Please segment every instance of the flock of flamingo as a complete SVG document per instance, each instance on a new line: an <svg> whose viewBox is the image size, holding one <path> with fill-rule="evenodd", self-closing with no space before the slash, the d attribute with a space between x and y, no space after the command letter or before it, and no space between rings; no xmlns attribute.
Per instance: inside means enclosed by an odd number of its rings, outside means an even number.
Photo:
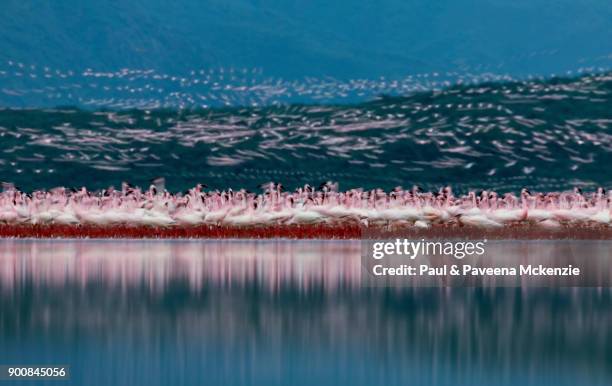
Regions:
<svg viewBox="0 0 612 386"><path fill-rule="evenodd" d="M519 229L529 232L570 230L586 232L603 231L610 228L612 195L601 188L584 195L580 189L569 192L532 194L524 188L518 196L511 193L500 195L491 190L455 196L449 186L434 192L422 192L418 187L408 190L397 188L392 191L354 189L340 192L336 184L328 183L316 189L308 185L291 192L284 191L281 185L269 183L259 195L245 190L206 191L199 184L186 192L173 194L152 184L147 191L124 183L121 190L111 188L97 192L60 188L28 194L9 186L0 194L0 236L29 237L238 237L357 238L366 230L419 232L430 235L442 232L449 234L486 231L501 233Z"/></svg>

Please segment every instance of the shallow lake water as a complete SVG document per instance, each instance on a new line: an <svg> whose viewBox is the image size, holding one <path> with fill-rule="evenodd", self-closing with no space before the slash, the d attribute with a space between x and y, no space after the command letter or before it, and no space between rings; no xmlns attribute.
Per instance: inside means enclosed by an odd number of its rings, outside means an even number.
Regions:
<svg viewBox="0 0 612 386"><path fill-rule="evenodd" d="M608 385L612 383L612 291L608 288L504 288L482 287L458 288L380 288L363 285L359 241L213 240L202 241L64 240L1 240L0 245L0 364L70 364L72 380L61 384L116 385L216 384L221 385L312 385L362 384L373 385L427 384L458 385L544 385ZM549 249L547 242L529 242L531 254L540 247ZM603 244L598 244L600 253L610 250Z"/></svg>

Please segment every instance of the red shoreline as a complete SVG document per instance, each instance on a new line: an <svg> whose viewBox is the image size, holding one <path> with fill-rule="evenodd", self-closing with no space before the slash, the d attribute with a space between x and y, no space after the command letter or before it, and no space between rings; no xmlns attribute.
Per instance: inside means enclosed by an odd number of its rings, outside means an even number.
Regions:
<svg viewBox="0 0 612 386"><path fill-rule="evenodd" d="M597 240L612 240L612 227L594 226L564 226L558 229L544 229L540 227L527 225L490 229L453 225L438 225L428 229L406 228L390 230L382 228L365 228L358 225L291 225L256 227L229 227L204 225L187 227L162 227L115 225L111 226L40 224L38 225L0 225L0 238L90 238L99 239L103 238L132 239L185 239L189 238L198 239L269 239L276 238L299 239L352 239L402 237L411 238L442 239L461 238L474 240L480 239L562 239Z"/></svg>

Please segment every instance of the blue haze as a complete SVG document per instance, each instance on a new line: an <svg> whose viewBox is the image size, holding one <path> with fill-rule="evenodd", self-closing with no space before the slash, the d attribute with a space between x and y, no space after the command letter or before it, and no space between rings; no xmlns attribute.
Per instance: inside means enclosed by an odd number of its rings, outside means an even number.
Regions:
<svg viewBox="0 0 612 386"><path fill-rule="evenodd" d="M456 70L476 72L493 71L516 75L557 73L587 65L607 64L612 50L612 2L604 0L569 1L565 0L428 0L342 1L186 0L81 1L65 0L43 2L4 0L0 17L0 59L65 69L93 68L97 70L115 70L119 68L151 68L161 72L177 73L194 68L260 68L270 77L332 76L341 78L395 76L424 72Z"/></svg>

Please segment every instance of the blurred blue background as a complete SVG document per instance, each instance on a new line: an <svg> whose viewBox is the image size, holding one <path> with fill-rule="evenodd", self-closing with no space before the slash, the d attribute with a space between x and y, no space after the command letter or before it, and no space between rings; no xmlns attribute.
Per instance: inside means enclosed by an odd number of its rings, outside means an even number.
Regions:
<svg viewBox="0 0 612 386"><path fill-rule="evenodd" d="M0 9L0 174L24 190L67 186L101 188L127 180L145 187L150 178L167 176L169 190L178 191L204 181L211 189L244 188L256 190L267 181L282 182L287 188L333 180L348 189L420 185L429 190L449 183L458 190L479 189L551 191L612 185L610 176L612 113L612 0L438 0L334 1L182 0L170 1L1 0ZM71 363L74 384L127 385L188 384L345 384L544 385L609 385L612 377L611 293L609 288L527 289L495 288L390 290L361 287L358 244L335 244L264 242L259 244L179 242L144 243L4 240L0 243L0 363ZM409 95L368 101L382 94ZM314 101L315 106L277 104ZM570 79L548 79L559 74Z"/></svg>
<svg viewBox="0 0 612 386"><path fill-rule="evenodd" d="M0 18L0 59L67 69L91 67L96 70L115 70L121 68L149 68L164 72L177 73L194 68L260 68L268 76L290 78L306 76L329 76L345 78L387 76L391 77L424 72L443 71L501 72L513 75L559 73L586 65L608 64L612 53L612 2L605 0L570 1L566 0L418 0L350 1L180 0L170 2L159 0L99 1L64 0L43 2L3 0Z"/></svg>
<svg viewBox="0 0 612 386"><path fill-rule="evenodd" d="M604 0L541 0L341 1L185 0L85 1L67 0L43 2L4 0L0 22L0 107L34 108L77 107L88 112L65 110L0 111L0 133L6 146L0 168L7 179L26 189L65 185L102 187L128 180L141 184L163 173L175 189L184 189L201 180L220 190L227 187L257 189L262 182L282 180L290 187L330 180L338 181L345 187L389 188L417 183L431 189L443 184L472 188L564 190L576 186L609 186L610 174L602 167L612 154L609 138L612 91L612 2ZM406 97L367 104L382 96ZM103 111L132 110L119 117ZM327 105L323 110L295 104ZM153 112L170 108L175 114Z"/></svg>

